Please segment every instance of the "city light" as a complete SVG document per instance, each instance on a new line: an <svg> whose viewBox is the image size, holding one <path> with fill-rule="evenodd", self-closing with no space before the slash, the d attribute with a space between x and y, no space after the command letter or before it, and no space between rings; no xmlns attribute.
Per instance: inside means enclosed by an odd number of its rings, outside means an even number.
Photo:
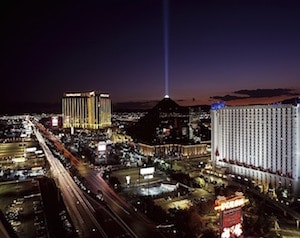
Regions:
<svg viewBox="0 0 300 238"><path fill-rule="evenodd" d="M81 95L81 93L66 93L65 96L68 97L80 97Z"/></svg>
<svg viewBox="0 0 300 238"><path fill-rule="evenodd" d="M146 168L141 168L140 170L140 174L143 175L149 175L154 173L155 169L154 167L148 167Z"/></svg>
<svg viewBox="0 0 300 238"><path fill-rule="evenodd" d="M54 127L58 126L58 117L57 116L53 116L52 119L52 126Z"/></svg>
<svg viewBox="0 0 300 238"><path fill-rule="evenodd" d="M241 208L245 205L245 203L249 200L244 198L243 194L240 192L236 192L235 196L229 197L227 198L223 196L219 196L217 200L215 202L216 205L215 210L219 211L220 213L220 224L221 238L229 238L233 236L231 235L236 235L234 236L239 237L243 234L241 223L242 223L242 212Z"/></svg>
<svg viewBox="0 0 300 238"><path fill-rule="evenodd" d="M243 206L245 203L245 199L243 198L239 198L241 199L238 199L230 201L222 202L219 206L215 207L215 210L219 210L223 211L227 209L235 208L236 207Z"/></svg>

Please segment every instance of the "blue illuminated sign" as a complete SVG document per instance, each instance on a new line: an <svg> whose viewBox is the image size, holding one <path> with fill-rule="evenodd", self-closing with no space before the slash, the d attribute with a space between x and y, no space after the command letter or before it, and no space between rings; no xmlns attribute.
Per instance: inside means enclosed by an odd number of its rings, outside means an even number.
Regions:
<svg viewBox="0 0 300 238"><path fill-rule="evenodd" d="M211 104L211 110L218 110L224 108L226 107L224 106L226 106L224 102L219 102Z"/></svg>

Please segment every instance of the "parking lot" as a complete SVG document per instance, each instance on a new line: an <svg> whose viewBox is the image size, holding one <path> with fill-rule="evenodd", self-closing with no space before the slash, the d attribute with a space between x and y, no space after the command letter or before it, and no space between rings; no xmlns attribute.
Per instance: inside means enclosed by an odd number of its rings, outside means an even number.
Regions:
<svg viewBox="0 0 300 238"><path fill-rule="evenodd" d="M42 199L40 193L38 181L34 180L28 180L21 182L5 182L0 185L0 208L3 212L6 218L19 238L40 237L47 237L47 229L45 225L45 222Z"/></svg>

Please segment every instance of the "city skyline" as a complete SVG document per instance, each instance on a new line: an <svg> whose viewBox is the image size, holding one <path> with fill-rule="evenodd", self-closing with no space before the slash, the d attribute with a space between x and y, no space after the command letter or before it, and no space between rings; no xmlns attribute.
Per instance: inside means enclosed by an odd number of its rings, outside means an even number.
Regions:
<svg viewBox="0 0 300 238"><path fill-rule="evenodd" d="M1 102L60 102L64 92L100 90L109 93L113 103L156 101L161 100L167 90L171 98L183 104L209 104L216 101L224 101L229 104L245 104L271 102L297 96L300 91L299 78L300 48L298 43L300 39L300 17L298 13L300 5L297 1L205 1L170 1L163 7L163 1L122 1L62 3L47 2L3 3L1 8L3 12L0 24L3 30L2 44L1 77L6 84L1 96Z"/></svg>

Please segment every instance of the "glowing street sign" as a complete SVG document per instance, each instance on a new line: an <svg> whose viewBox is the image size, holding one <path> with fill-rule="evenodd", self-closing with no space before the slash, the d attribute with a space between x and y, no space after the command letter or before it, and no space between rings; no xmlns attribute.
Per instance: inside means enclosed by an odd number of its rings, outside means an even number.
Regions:
<svg viewBox="0 0 300 238"><path fill-rule="evenodd" d="M146 168L141 168L140 170L140 174L143 175L149 175L154 173L155 169L154 167L148 167Z"/></svg>
<svg viewBox="0 0 300 238"><path fill-rule="evenodd" d="M29 148L25 148L25 152L33 152L37 151L37 148L35 147L27 147Z"/></svg>
<svg viewBox="0 0 300 238"><path fill-rule="evenodd" d="M237 192L236 191L235 196L231 197L218 196L217 200L215 202L216 205L215 210L222 211L229 209L231 209L237 207L241 207L249 200L245 198L241 192Z"/></svg>
<svg viewBox="0 0 300 238"><path fill-rule="evenodd" d="M219 210L223 211L225 210L234 208L243 206L245 204L245 200L242 196L242 198L238 198L233 200L229 200L221 201L218 206L215 207L215 210Z"/></svg>
<svg viewBox="0 0 300 238"><path fill-rule="evenodd" d="M243 233L241 224L238 224L229 228L224 228L224 229L221 235L221 238L228 238L232 237L231 234L233 234L237 237L241 236L242 234Z"/></svg>
<svg viewBox="0 0 300 238"><path fill-rule="evenodd" d="M106 142L105 141L101 141L99 142L98 143L98 147L97 145L98 152L105 152L106 150Z"/></svg>
<svg viewBox="0 0 300 238"><path fill-rule="evenodd" d="M54 127L58 126L58 117L57 116L53 116L52 119L52 126Z"/></svg>
<svg viewBox="0 0 300 238"><path fill-rule="evenodd" d="M80 97L81 95L81 93L66 93L65 96L68 97Z"/></svg>
<svg viewBox="0 0 300 238"><path fill-rule="evenodd" d="M237 238L241 236L243 232L241 222L242 224L242 208L248 200L249 199L245 199L245 198L241 192L236 192L235 196L227 198L223 196L219 196L217 200L215 202L216 205L215 210L219 211L220 213L220 228L221 238L231 238L233 233Z"/></svg>

